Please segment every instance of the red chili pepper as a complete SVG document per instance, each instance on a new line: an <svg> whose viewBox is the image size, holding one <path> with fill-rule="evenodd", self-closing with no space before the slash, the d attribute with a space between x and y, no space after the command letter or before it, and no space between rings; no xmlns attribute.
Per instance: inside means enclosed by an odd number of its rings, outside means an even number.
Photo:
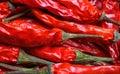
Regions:
<svg viewBox="0 0 120 74"><path fill-rule="evenodd" d="M83 53L77 50L74 50L76 49L69 46L60 46L56 47L58 46L52 47L47 46L45 47L41 47L31 48L28 50L27 48L26 52L34 56L48 60L55 62L70 62L83 63L87 63L91 61L95 62L94 61L96 58L96 61L111 61L111 59L106 59L108 58L104 59L103 57L103 59L100 57L91 56Z"/></svg>
<svg viewBox="0 0 120 74"><path fill-rule="evenodd" d="M61 63L53 65L53 70L54 74L97 74L95 73L100 74L120 74L120 66L89 66L81 65L77 65L66 63Z"/></svg>
<svg viewBox="0 0 120 74"><path fill-rule="evenodd" d="M79 37L96 37L101 38L101 36L95 35L97 36L93 35L86 35L76 34L72 34L64 32L61 30L56 28L50 29L45 27L41 25L42 24L32 19L26 18L19 18L14 20L13 20L7 23L2 23L1 21L0 25L1 23L0 28L1 26L0 33L0 42L13 45L24 47L32 47L46 45L54 45L62 43L60 42L62 41L70 38Z"/></svg>
<svg viewBox="0 0 120 74"><path fill-rule="evenodd" d="M11 11L10 7L8 2L0 2L0 20L1 20L5 18L9 15L10 15Z"/></svg>
<svg viewBox="0 0 120 74"><path fill-rule="evenodd" d="M90 25L85 24L87 25L82 24L78 24L73 22L62 21L51 16L51 15L44 13L37 9L34 9L32 10L34 14L39 20L48 25L52 27L56 27L61 29L67 32L73 33L77 33L90 34L101 35L105 37L103 38L107 40L108 39L113 39L113 35L114 37L113 32L115 31L111 29L107 29L96 26Z"/></svg>
<svg viewBox="0 0 120 74"><path fill-rule="evenodd" d="M16 19L8 23L1 23L0 38L0 42L6 43L8 44L20 46L25 47L31 47L45 45L51 45L60 43L62 39L62 34L61 30L57 29L53 29L51 30L44 27L34 20L26 18L19 18L21 19Z"/></svg>

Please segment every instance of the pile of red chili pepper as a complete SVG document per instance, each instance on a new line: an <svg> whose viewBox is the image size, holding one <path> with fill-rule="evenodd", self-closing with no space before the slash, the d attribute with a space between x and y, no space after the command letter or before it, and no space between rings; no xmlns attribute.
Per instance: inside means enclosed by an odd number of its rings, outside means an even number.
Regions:
<svg viewBox="0 0 120 74"><path fill-rule="evenodd" d="M120 19L120 1L118 0L0 0L0 74L120 74Z"/></svg>

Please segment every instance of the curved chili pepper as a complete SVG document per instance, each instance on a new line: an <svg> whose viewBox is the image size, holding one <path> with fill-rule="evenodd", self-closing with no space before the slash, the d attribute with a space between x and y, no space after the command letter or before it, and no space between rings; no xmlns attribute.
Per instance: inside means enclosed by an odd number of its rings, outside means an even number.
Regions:
<svg viewBox="0 0 120 74"><path fill-rule="evenodd" d="M13 45L24 47L32 47L46 45L54 45L62 43L60 42L62 41L70 38L81 37L100 37L101 39L101 36L87 35L76 34L72 34L64 32L61 30L56 28L50 29L43 26L38 22L32 19L26 18L19 18L14 20L13 20L7 23L2 23L1 21L0 25L1 23L0 28L1 26L0 33L0 42Z"/></svg>
<svg viewBox="0 0 120 74"><path fill-rule="evenodd" d="M5 18L9 15L10 15L11 11L10 7L8 2L0 2L0 20L1 20Z"/></svg>
<svg viewBox="0 0 120 74"><path fill-rule="evenodd" d="M82 24L80 24L73 22L64 21L57 19L52 16L48 14L44 13L38 9L32 9L32 11L37 18L41 21L47 25L51 26L52 27L56 27L61 29L67 32L73 33L77 33L90 34L100 35L104 36L105 41L106 40L112 39L116 38L112 36L116 36L114 34L114 30L112 29L101 28L101 27L91 25L87 24L86 25Z"/></svg>
<svg viewBox="0 0 120 74"><path fill-rule="evenodd" d="M111 61L111 59L105 58L102 59L101 57L97 57L88 55L81 52L77 50L74 50L76 49L69 46L62 46L56 47L58 46L52 47L47 46L45 47L41 47L37 48L39 47L35 48L31 48L28 50L26 50L26 52L34 56L48 60L55 62L70 62L83 63L87 63L91 61L92 62L93 60L93 63L96 58L96 61L109 61L107 62Z"/></svg>
<svg viewBox="0 0 120 74"><path fill-rule="evenodd" d="M37 22L31 19L25 18L19 18L21 19L17 19L12 21L8 23L0 23L1 24L0 28L1 26L0 38L0 42L6 43L8 44L20 46L25 47L30 47L37 46L46 45L57 44L61 42L62 36L61 38L62 34L61 30L57 29L53 29L51 30L44 27Z"/></svg>

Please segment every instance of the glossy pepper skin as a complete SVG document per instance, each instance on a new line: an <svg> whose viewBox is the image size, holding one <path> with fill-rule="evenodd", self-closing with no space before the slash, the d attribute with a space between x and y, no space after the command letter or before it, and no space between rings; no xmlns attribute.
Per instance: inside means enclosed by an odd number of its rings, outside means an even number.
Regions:
<svg viewBox="0 0 120 74"><path fill-rule="evenodd" d="M100 74L120 74L120 66L113 66L115 65L111 66L92 66L78 65L66 63L59 63L54 65L53 66L53 70L54 74L97 74L95 73Z"/></svg>
<svg viewBox="0 0 120 74"><path fill-rule="evenodd" d="M20 48L12 46L0 44L0 62L2 62L10 64L14 64L18 61L17 60L20 50Z"/></svg>
<svg viewBox="0 0 120 74"><path fill-rule="evenodd" d="M47 25L51 27L55 27L63 30L70 33L78 33L87 34L100 35L104 36L104 40L107 40L115 38L114 37L114 30L112 29L108 29L100 27L87 24L79 24L74 22L64 21L58 19L48 14L44 13L38 9L32 9L33 14L41 21Z"/></svg>
<svg viewBox="0 0 120 74"><path fill-rule="evenodd" d="M64 46L62 46L58 47L60 46L56 47L58 46L52 47L47 46L45 47L31 48L28 50L27 48L26 52L34 56L45 59L55 62L66 62L64 61L69 62L71 62L75 60L76 56L75 51L74 52L73 48Z"/></svg>
<svg viewBox="0 0 120 74"><path fill-rule="evenodd" d="M0 42L4 43L18 46L23 47L32 47L44 45L50 45L59 44L61 42L62 38L62 31L58 29L54 28L55 29L48 29L44 27L39 23L36 21L32 19L26 18L20 18L13 20L7 23L2 23L1 21L0 26Z"/></svg>
<svg viewBox="0 0 120 74"><path fill-rule="evenodd" d="M0 21L5 18L9 15L10 15L11 11L10 7L8 3L9 2L0 2Z"/></svg>
<svg viewBox="0 0 120 74"><path fill-rule="evenodd" d="M39 1L35 0L28 0L30 1L22 0L12 0L13 3L20 3L28 5L30 7L36 7L42 9L46 9L52 13L56 15L60 16L65 19L70 20L71 20L83 23L89 23L99 20L100 16L101 16L102 12L95 8L90 4L88 0L84 0L80 1L79 0L75 0L75 2L77 2L76 6L75 4L73 4L72 0L69 0L70 4L61 5L58 1L48 0L43 0L45 1L37 0ZM69 8L65 6L71 5L71 4L73 5L69 7ZM32 3L34 4L31 4ZM73 8L74 7L76 8Z"/></svg>
<svg viewBox="0 0 120 74"><path fill-rule="evenodd" d="M102 10L103 5L102 4L103 0L89 0L89 1L91 4L92 5L100 10Z"/></svg>
<svg viewBox="0 0 120 74"><path fill-rule="evenodd" d="M47 47L42 47L30 48L25 51L31 55L35 56L39 58L41 58L54 62L64 62L79 63L85 63L85 64L89 62L87 61L91 61L94 62L95 58L94 60L94 56L89 55L90 56L85 56L88 54L85 54L81 52L75 48L68 46L53 46L55 47L45 46ZM101 61L105 62L108 59L102 60L101 59L99 60L98 58L104 58L102 57L96 57L96 63L97 61ZM112 60L111 58L109 62Z"/></svg>

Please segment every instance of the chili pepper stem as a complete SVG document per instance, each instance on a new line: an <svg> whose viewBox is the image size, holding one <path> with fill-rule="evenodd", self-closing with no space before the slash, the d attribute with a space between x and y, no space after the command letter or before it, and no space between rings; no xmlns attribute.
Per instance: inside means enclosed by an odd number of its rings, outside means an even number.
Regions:
<svg viewBox="0 0 120 74"><path fill-rule="evenodd" d="M7 65L9 64L0 63L0 67L3 67L11 70L15 70L19 71L30 70L25 68L20 68L15 66Z"/></svg>
<svg viewBox="0 0 120 74"><path fill-rule="evenodd" d="M8 72L4 72L4 74L49 74L49 71L48 73L47 68L40 70L35 70L23 71L14 71Z"/></svg>
<svg viewBox="0 0 120 74"><path fill-rule="evenodd" d="M107 21L108 22L113 23L119 26L120 26L120 22L114 20L109 18L106 16L104 10L101 17L100 16L100 21L103 20Z"/></svg>
<svg viewBox="0 0 120 74"><path fill-rule="evenodd" d="M75 50L76 56L75 62L77 63L81 63L94 62L100 62L98 61L105 62L112 62L114 60L112 58L108 58L100 57L93 56L86 54L83 53L78 50Z"/></svg>
<svg viewBox="0 0 120 74"><path fill-rule="evenodd" d="M86 34L76 34L68 33L63 31L62 34L63 41L68 39L71 38L102 38L104 37L100 35L96 35Z"/></svg>
<svg viewBox="0 0 120 74"><path fill-rule="evenodd" d="M119 40L120 39L120 35L115 29L114 34L114 40L113 41L115 42Z"/></svg>
<svg viewBox="0 0 120 74"><path fill-rule="evenodd" d="M15 9L14 5L10 2L12 1L8 1L9 6L12 11Z"/></svg>
<svg viewBox="0 0 120 74"><path fill-rule="evenodd" d="M27 54L22 50L21 51L19 55L19 57L17 63L19 64L32 62L35 63L39 63L47 65L48 67L49 74L52 74L52 70L51 67L52 69L51 65L55 63L48 61L32 56Z"/></svg>
<svg viewBox="0 0 120 74"><path fill-rule="evenodd" d="M2 20L2 22L9 22L9 21L22 16L29 12L31 10L25 10L24 12L16 14L17 15L12 16Z"/></svg>

